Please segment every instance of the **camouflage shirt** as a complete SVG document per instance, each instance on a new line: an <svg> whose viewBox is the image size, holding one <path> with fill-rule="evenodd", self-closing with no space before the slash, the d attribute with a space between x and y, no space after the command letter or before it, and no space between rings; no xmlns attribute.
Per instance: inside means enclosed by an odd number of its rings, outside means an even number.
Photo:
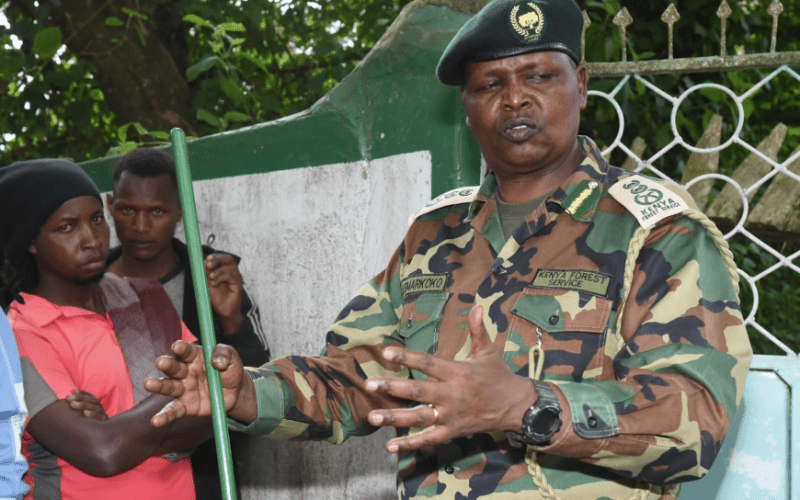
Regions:
<svg viewBox="0 0 800 500"><path fill-rule="evenodd" d="M385 270L370 281L342 311L327 335L327 345L321 357L286 357L249 371L257 390L259 418L246 429L230 420L230 427L282 439L315 439L336 442L375 430L365 422L370 409L399 407L407 402L364 392L364 382L369 376L424 377L414 370L393 371L379 353L391 343L452 360L464 359L470 351L467 316L475 303L483 306L486 329L513 372L528 377L528 353L541 331L545 357L543 379L553 384L564 411L564 423L548 445L539 449L538 463L561 499L627 499L641 486L652 491L640 498L676 498L680 482L703 476L711 466L739 403L752 353L732 283L717 245L697 221L676 214L659 221L648 234L635 261L629 294L624 295L623 279L629 245L640 223L608 190L613 184L633 180L630 173L607 164L591 140L579 138L587 156L574 173L505 241L498 216L494 176L489 175L471 202L451 203L418 216ZM541 498L525 464L525 450L512 447L503 432L465 436L434 448L399 455L399 498ZM616 316L624 302L622 325L618 332ZM661 191L672 201L676 189Z"/></svg>

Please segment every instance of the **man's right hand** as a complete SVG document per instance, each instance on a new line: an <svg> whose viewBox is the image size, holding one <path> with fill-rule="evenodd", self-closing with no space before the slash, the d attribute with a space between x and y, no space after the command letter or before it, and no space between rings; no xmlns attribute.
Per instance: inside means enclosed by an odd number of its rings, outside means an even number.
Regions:
<svg viewBox="0 0 800 500"><path fill-rule="evenodd" d="M184 416L211 416L211 405L202 347L179 340L172 345L173 356L161 356L156 362L156 367L165 374L165 378L148 378L145 382L145 389L151 392L173 397L175 400L163 410L152 417L151 422L154 427L162 427ZM252 423L257 416L257 405L252 379L245 374L243 365L235 349L227 345L219 344L213 350L211 365L220 372L225 408L229 417L246 424Z"/></svg>

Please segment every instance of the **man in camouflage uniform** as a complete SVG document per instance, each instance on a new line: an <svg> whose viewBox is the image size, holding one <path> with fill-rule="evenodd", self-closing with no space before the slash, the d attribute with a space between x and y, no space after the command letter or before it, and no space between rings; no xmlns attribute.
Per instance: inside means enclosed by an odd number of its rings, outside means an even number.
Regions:
<svg viewBox="0 0 800 500"><path fill-rule="evenodd" d="M580 110L586 105L588 74L577 56L583 17L572 0L494 0L464 26L446 49L436 72L442 83L461 86L468 127L475 133L491 173L479 188L463 188L444 195L420 211L387 268L368 283L341 313L327 335L327 347L320 358L287 357L246 371L231 348L217 348L213 363L222 373L230 428L282 439L325 439L336 443L390 424L402 432L387 444L387 451L399 453L399 498L676 499L682 482L704 476L712 464L740 401L751 353L737 298L735 274L724 239L681 189L609 166L591 140L577 136ZM160 358L157 365L171 378L147 381L147 389L179 397L179 402L152 421L160 426L184 414L208 414L209 402L196 387L204 383L201 351L180 342L173 348L176 358Z"/></svg>

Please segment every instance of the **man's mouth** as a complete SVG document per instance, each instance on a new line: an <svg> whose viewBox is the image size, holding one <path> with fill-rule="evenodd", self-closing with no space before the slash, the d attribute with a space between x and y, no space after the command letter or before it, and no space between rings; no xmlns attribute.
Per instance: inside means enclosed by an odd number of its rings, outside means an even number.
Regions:
<svg viewBox="0 0 800 500"><path fill-rule="evenodd" d="M526 118L517 118L504 123L501 129L501 135L508 140L515 142L521 142L526 140L538 131L538 127L533 120Z"/></svg>
<svg viewBox="0 0 800 500"><path fill-rule="evenodd" d="M130 240L130 244L135 247L145 247L153 244L155 240L145 239L137 239L133 240Z"/></svg>

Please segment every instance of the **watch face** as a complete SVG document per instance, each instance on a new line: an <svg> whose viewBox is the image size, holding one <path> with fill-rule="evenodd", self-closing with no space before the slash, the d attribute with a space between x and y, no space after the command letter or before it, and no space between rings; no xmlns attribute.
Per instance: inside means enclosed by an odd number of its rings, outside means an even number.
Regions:
<svg viewBox="0 0 800 500"><path fill-rule="evenodd" d="M555 408L545 407L537 414L532 423L531 426L535 433L541 435L545 435L549 438L557 431L560 426L561 420L561 411Z"/></svg>

